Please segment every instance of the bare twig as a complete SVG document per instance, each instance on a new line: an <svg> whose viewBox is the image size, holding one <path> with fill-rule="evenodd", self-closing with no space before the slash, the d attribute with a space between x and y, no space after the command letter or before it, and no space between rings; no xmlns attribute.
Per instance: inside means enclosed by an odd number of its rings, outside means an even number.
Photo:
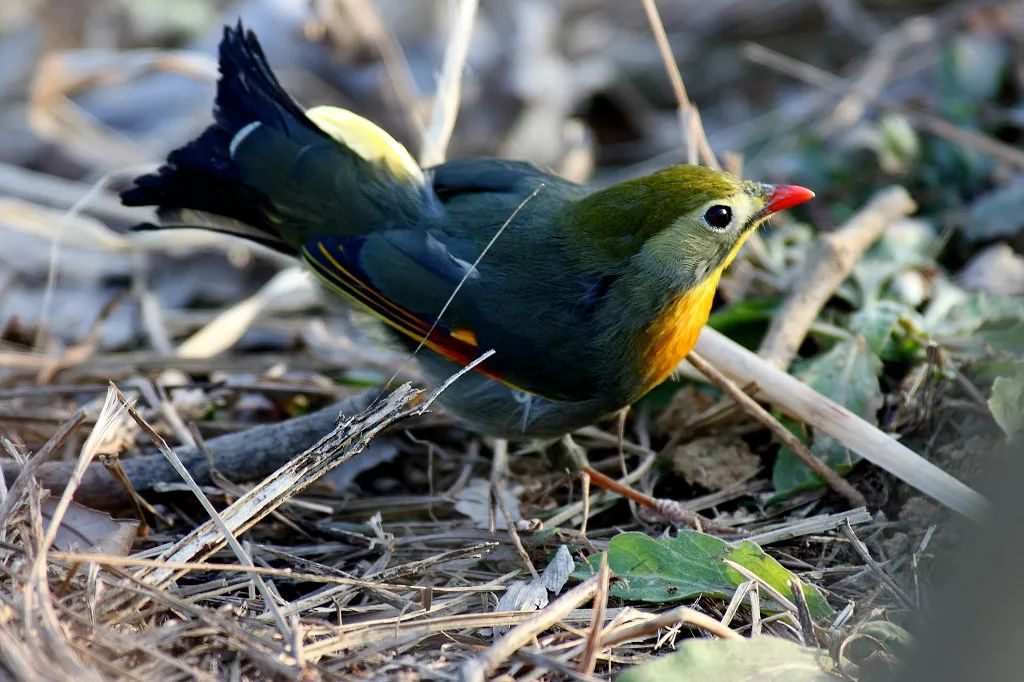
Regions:
<svg viewBox="0 0 1024 682"><path fill-rule="evenodd" d="M865 101L880 109L895 112L907 117L923 130L965 147L971 148L1013 165L1018 168L1024 168L1024 151L1004 143L990 136L957 126L942 118L885 99L875 93L855 85L816 66L803 62L756 44L749 44L745 51L746 56L753 61L818 87L840 95L851 92L862 95Z"/></svg>
<svg viewBox="0 0 1024 682"><path fill-rule="evenodd" d="M835 491L845 497L853 507L862 507L867 505L864 496L817 457L793 434L765 409L727 377L694 351L689 354L688 361L709 379L713 383L746 409L748 413L773 433L783 444L791 449L797 457Z"/></svg>
<svg viewBox="0 0 1024 682"><path fill-rule="evenodd" d="M989 502L968 486L943 471L908 448L838 404L711 328L704 328L694 349L701 357L735 382L744 385L750 382L757 382L760 397L789 415L832 437L857 454L879 466L908 484L971 519L980 520L989 510Z"/></svg>
<svg viewBox="0 0 1024 682"><path fill-rule="evenodd" d="M800 520L788 520L776 528L760 529L745 539L762 546L809 535L818 535L834 529L845 524L864 524L872 521L872 516L864 507L854 509L833 514L822 515Z"/></svg>
<svg viewBox="0 0 1024 682"><path fill-rule="evenodd" d="M147 209L132 208L123 206L117 196L103 188L95 189L95 184L91 185L0 162L0 194L9 197L14 197L56 208L68 209L80 203L83 197L89 196L89 201L77 210L108 220L130 223L141 222L149 217L150 213Z"/></svg>
<svg viewBox="0 0 1024 682"><path fill-rule="evenodd" d="M595 575L563 595L538 612L533 617L510 630L491 646L476 656L465 661L460 670L460 679L466 682L481 682L486 679L506 660L516 651L533 640L536 635L553 626L596 593L601 579L600 573Z"/></svg>
<svg viewBox="0 0 1024 682"><path fill-rule="evenodd" d="M808 253L802 269L794 277L789 287L790 295L783 307L775 314L758 352L760 356L783 369L788 367L811 326L825 304L842 282L846 280L854 266L888 226L916 210L916 204L904 188L893 186L879 192L839 230L823 235Z"/></svg>
<svg viewBox="0 0 1024 682"><path fill-rule="evenodd" d="M46 459L60 448L67 439L86 418L85 410L80 410L70 419L64 422L57 431L28 461L8 488L0 505L0 525L4 524L8 515L20 496L21 492L34 475L37 469L44 463ZM7 475L4 471L5 480Z"/></svg>
<svg viewBox="0 0 1024 682"><path fill-rule="evenodd" d="M132 418L167 459L195 496L224 540L241 564L250 568L254 566L251 556L245 551L225 522L184 466L182 462L166 443L141 416L134 407L116 387L111 386L116 396ZM254 575L253 580L263 599L265 608L272 614L280 633L287 642L291 639L292 633L289 625L278 609L274 596L261 576Z"/></svg>
<svg viewBox="0 0 1024 682"><path fill-rule="evenodd" d="M800 581L793 577L789 582L789 586L794 596L795 604L797 608L798 621L804 642L803 643L808 646L818 646L817 638L815 634L813 622L807 600L802 588Z"/></svg>
<svg viewBox="0 0 1024 682"><path fill-rule="evenodd" d="M310 448L290 461L221 512L221 518L231 533L238 534L247 530L288 499L299 493L329 471L361 451L373 436L389 424L410 413L407 405L420 393L405 384L391 394L379 406L356 417L340 420L337 426ZM207 557L224 545L225 539L213 521L207 521L177 541L160 555L168 562L181 562ZM143 574L147 582L154 585L166 585L177 576L179 572L169 569L157 569Z"/></svg>
<svg viewBox="0 0 1024 682"><path fill-rule="evenodd" d="M491 476L491 490L496 506L500 509L506 524L506 529L517 552L534 579L538 578L539 574L524 547L515 525L515 520L512 516L505 501L505 495L507 489L504 483L504 477L507 472L508 456L508 441L500 437L494 442Z"/></svg>
<svg viewBox="0 0 1024 682"><path fill-rule="evenodd" d="M843 536L849 541L850 545L878 578L885 589L906 608L915 610L918 606L873 557L867 547L854 532L852 526L847 522L840 527Z"/></svg>
<svg viewBox="0 0 1024 682"><path fill-rule="evenodd" d="M601 634L603 630L608 596L610 572L608 565L607 552L602 553L598 574L598 585L594 597L592 609L592 624L587 636L585 647L580 657L578 668L579 672L586 675L591 675L595 671L597 656L601 647Z"/></svg>
<svg viewBox="0 0 1024 682"><path fill-rule="evenodd" d="M315 443L335 424L339 415L353 415L367 408L380 393L374 388L307 415L210 439L206 444L212 454L212 465L234 481L258 480L286 463L297 452ZM76 492L76 499L84 504L101 508L117 508L130 502L129 497L100 462L88 467ZM132 456L121 460L122 468L137 491L148 491L161 484L178 480L178 476L162 454ZM178 455L196 481L204 485L213 483L210 473L211 464L198 447L182 447L177 450ZM64 488L71 474L71 466L66 462L45 462L39 465L36 475L42 486L52 490ZM3 461L3 475L9 479L19 475L21 468L16 462Z"/></svg>
<svg viewBox="0 0 1024 682"><path fill-rule="evenodd" d="M642 623L608 633L602 640L602 647L610 647L634 639L643 637L655 632L662 628L675 626L681 624L692 626L703 630L723 639L743 639L743 637L713 618L686 606L680 606Z"/></svg>
<svg viewBox="0 0 1024 682"><path fill-rule="evenodd" d="M696 164L699 160L709 167L720 169L720 165L707 139L700 117L699 110L690 101L682 78L676 62L660 15L654 0L643 0L643 5L677 101L677 109L681 127L682 136L687 152L687 163Z"/></svg>
<svg viewBox="0 0 1024 682"><path fill-rule="evenodd" d="M286 501L299 493L346 460L361 452L378 433L398 420L425 412L437 396L456 380L494 354L488 351L447 380L418 404L413 404L422 396L422 392L404 384L359 415L349 418L340 418L334 428L302 453L296 456L240 497L220 514L225 528L235 535L246 531ZM223 546L225 539L216 523L212 520L202 524L161 553L161 557L169 562L189 561L209 556ZM140 575L152 585L166 585L179 574L171 569L157 569Z"/></svg>
<svg viewBox="0 0 1024 682"><path fill-rule="evenodd" d="M425 132L419 159L421 166L430 167L442 163L445 159L447 147L453 131L458 112L461 92L461 79L466 59L478 4L478 0L459 0L437 87L437 92L430 120Z"/></svg>

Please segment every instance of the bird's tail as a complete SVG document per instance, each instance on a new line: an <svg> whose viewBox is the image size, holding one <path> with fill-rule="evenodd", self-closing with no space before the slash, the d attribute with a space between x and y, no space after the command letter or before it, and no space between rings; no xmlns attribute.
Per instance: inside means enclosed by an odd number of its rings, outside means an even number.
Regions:
<svg viewBox="0 0 1024 682"><path fill-rule="evenodd" d="M137 229L159 229L171 227L196 227L238 235L293 255L310 232L329 225L343 232L347 223L358 232L363 224L378 221L386 207L360 186L390 185L379 195L394 195L394 185L415 190L424 184L422 172L405 148L375 124L349 111L332 107L316 107L305 112L283 89L270 68L256 36L239 25L225 28L219 52L220 75L214 108L215 123L190 143L172 152L158 171L136 178L133 186L120 195L127 206L158 206L159 225L143 224Z"/></svg>

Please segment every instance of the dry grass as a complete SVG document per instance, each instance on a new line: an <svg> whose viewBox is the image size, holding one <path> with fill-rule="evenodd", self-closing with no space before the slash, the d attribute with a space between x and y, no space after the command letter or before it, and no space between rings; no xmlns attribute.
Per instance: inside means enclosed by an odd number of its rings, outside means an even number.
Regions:
<svg viewBox="0 0 1024 682"><path fill-rule="evenodd" d="M746 393L822 429L846 429L849 446L967 514L978 512L979 498L882 432L834 409L772 365L706 334L700 353L723 373L705 368L732 398L706 404L680 391L670 409L687 416L665 427L642 405L622 425L600 424L576 433L599 478L615 479L640 491L627 502L521 444L484 441L428 409L433 396L403 385L381 397L362 387L416 379L410 358L382 343L374 330L320 300L305 280L273 258L206 236L126 235L108 228L146 218L120 205L107 186L124 164L157 159L159 133L137 147L81 109L74 96L98 83L128 81L153 69L208 80L210 63L182 54L132 57L113 51L96 64L54 51L23 103L68 162L87 167L79 180L0 162L0 220L10 233L23 262L0 273L0 300L26 295L47 311L27 324L9 318L0 331L0 426L4 459L0 504L0 669L14 679L488 679L608 679L624 668L665 654L689 637L741 638L769 634L834 650L861 620L883 614L896 620L920 608L934 519L894 520L909 493L890 477L864 468L833 485L847 496L813 490L770 503L766 471L711 492L685 483L667 466L665 455L697 433L753 443L759 456L770 450L766 428L784 428ZM673 524L631 500L652 500L664 510L715 533L752 539L793 572L819 586L839 615L833 623L810 623L806 603L792 603L739 564L745 579L729 600L701 599L685 606L616 601L607 571L547 594L538 610L506 610L506 603L567 554L578 562L606 549L612 536L635 529L656 538L674 530ZM433 107L416 92L410 59L374 13L361 28L345 25L346 11L377 12L372 2L322 2L306 33L333 36L339 51L368 52L384 63L390 85L383 114L410 128L425 160L441 162L454 128L477 2L464 0L446 20L453 30L436 52L444 55ZM604 6L605 22L626 37L606 49L627 62L637 24L650 50L648 72L669 79L676 111L643 110L637 92L615 90L660 141L671 127L670 151L640 162L661 165L686 157L718 163L672 54L674 22L648 0L644 17ZM781 58L766 48L748 48L753 59L818 85L808 117L842 129L872 110L908 111L880 94L907 69L896 57L920 36L904 25L864 54L864 62L847 79ZM823 250L852 232L852 253L805 264L806 291L795 291L769 333L764 356L785 365L805 340L825 305L878 234L913 208L902 189L884 210L871 209L819 244ZM541 138L552 120L568 125L573 108L591 96L572 84L603 73L597 61L543 96L520 87L519 141ZM1021 153L1004 143L914 109L908 114L922 129L1018 168ZM565 18L526 3L510 13L545 30L509 37L512 70L527 70ZM702 27L766 25L757 3L728 3L735 16L695 13ZM937 399L926 408L958 415L986 411L982 393L971 387L969 407ZM578 154L594 159L594 141L560 139L552 165ZM755 240L747 271L771 282L764 245ZM462 111L470 140L502 116ZM927 424L916 446L932 453L944 426ZM791 0L776 9L785 18L818 3ZM937 11L934 31L949 31L959 13ZM129 524L99 512L108 508L137 518ZM167 302L205 299L213 303L189 307ZM779 615L763 610L767 600L784 605ZM282 425L273 438L257 424ZM76 300L87 311L72 325Z"/></svg>

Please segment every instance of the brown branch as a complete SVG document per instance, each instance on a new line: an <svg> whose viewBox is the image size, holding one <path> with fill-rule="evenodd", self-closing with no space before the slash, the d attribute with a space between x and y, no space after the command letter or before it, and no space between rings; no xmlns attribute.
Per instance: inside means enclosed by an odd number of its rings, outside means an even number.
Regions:
<svg viewBox="0 0 1024 682"><path fill-rule="evenodd" d="M840 229L822 236L809 251L802 269L795 276L790 287L790 295L781 309L775 314L758 351L759 356L783 369L788 367L819 313L838 287L846 280L855 265L867 250L893 222L910 214L916 209L916 204L903 187L893 186L879 192Z"/></svg>
<svg viewBox="0 0 1024 682"><path fill-rule="evenodd" d="M916 127L938 137L946 139L956 144L976 150L1019 168L1024 168L1024 152L993 137L958 126L942 118L883 98L871 91L813 65L806 63L756 44L748 44L745 50L745 56L754 62L773 69L839 96L849 92L862 96L866 102L879 109L897 113L911 120Z"/></svg>
<svg viewBox="0 0 1024 682"><path fill-rule="evenodd" d="M495 643L472 658L467 659L461 666L459 678L467 682L482 682L490 677L498 667L518 650L531 642L540 633L546 630L565 618L583 603L594 596L598 590L602 576L598 573L561 596L528 620L515 627L499 639Z"/></svg>
<svg viewBox="0 0 1024 682"><path fill-rule="evenodd" d="M209 461L198 447L183 447L176 450L185 466L198 483L205 485L213 483L210 472L212 467L236 481L258 480L279 468L295 455L313 444L334 426L339 414L353 415L367 408L380 393L371 389L307 415L269 425L264 425L211 439L206 443L213 457ZM119 508L131 503L124 489L99 461L89 465L76 492L76 499L83 504L100 508ZM162 454L145 454L121 459L120 464L136 491L147 492L162 483L179 481L180 477ZM44 489L61 490L66 486L74 466L72 462L43 462L34 474ZM2 463L4 477L10 480L20 473L21 468L16 462L6 461Z"/></svg>
<svg viewBox="0 0 1024 682"><path fill-rule="evenodd" d="M681 606L661 614L650 620L615 631L609 633L603 637L601 644L606 648L617 644L649 635L661 629L683 624L701 629L722 639L744 639L742 636L708 615L686 606Z"/></svg>
<svg viewBox="0 0 1024 682"><path fill-rule="evenodd" d="M680 72L671 49L665 28L654 0L643 0L644 8L677 101L677 111L680 121L682 135L687 154L687 163L696 164L699 160L711 168L720 169L720 165L710 145L703 127L698 108L690 101Z"/></svg>
<svg viewBox="0 0 1024 682"><path fill-rule="evenodd" d="M697 352L736 383L743 385L754 381L759 387L758 395L783 412L832 437L858 455L882 468L908 484L971 519L980 522L992 510L989 502L974 490L855 414L710 327L704 327L696 345Z"/></svg>
<svg viewBox="0 0 1024 682"><path fill-rule="evenodd" d="M803 443L764 408L748 395L736 384L706 361L696 351L691 351L686 359L717 386L743 407L749 414L766 427L806 465L832 489L846 498L854 508L866 506L866 501L863 495L811 452Z"/></svg>

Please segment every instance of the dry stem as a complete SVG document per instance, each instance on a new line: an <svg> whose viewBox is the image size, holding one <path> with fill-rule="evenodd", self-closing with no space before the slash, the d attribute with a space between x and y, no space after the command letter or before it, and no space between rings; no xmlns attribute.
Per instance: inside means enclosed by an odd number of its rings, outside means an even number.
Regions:
<svg viewBox="0 0 1024 682"><path fill-rule="evenodd" d="M910 214L916 209L916 204L903 187L893 186L879 192L839 230L823 235L808 253L802 269L796 274L789 288L790 294L785 304L774 316L758 352L761 357L783 369L788 367L819 313L834 292L847 278L855 265L867 250L893 222Z"/></svg>
<svg viewBox="0 0 1024 682"><path fill-rule="evenodd" d="M697 352L693 351L688 356L687 360L713 383L725 392L759 422L771 431L783 444L791 449L797 457L835 491L845 497L853 508L867 506L864 496L815 455L791 432L738 386L704 359Z"/></svg>
<svg viewBox="0 0 1024 682"><path fill-rule="evenodd" d="M754 381L760 388L759 395L789 415L832 437L857 454L877 465L908 484L969 518L980 521L989 508L989 502L975 491L897 441L843 407L711 328L704 328L695 349L699 355L735 382L745 384Z"/></svg>

